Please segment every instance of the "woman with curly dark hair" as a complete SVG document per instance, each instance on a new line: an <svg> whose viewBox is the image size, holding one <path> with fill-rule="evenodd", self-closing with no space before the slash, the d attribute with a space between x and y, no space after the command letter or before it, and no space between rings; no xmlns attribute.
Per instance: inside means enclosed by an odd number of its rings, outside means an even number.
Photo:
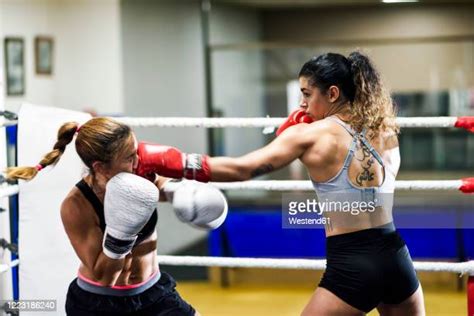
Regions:
<svg viewBox="0 0 474 316"><path fill-rule="evenodd" d="M362 211L352 204L348 211L337 210L323 213L329 223L326 227L327 268L318 287L303 311L301 315L362 315L375 308L383 315L425 315L422 290L406 245L393 224L392 211L395 180L400 164L398 137L399 129L395 121L395 113L391 98L371 60L361 52L353 52L348 57L334 53L329 53L313 58L304 64L299 74L300 89L303 95L300 106L277 131L278 137L265 147L239 157L210 157L203 155L183 154L177 149L159 145L139 144L140 163L138 170L143 173L159 170L164 175L172 177L187 175L201 181L243 181L282 168L298 158L305 165L319 201L342 202L356 202L358 206L370 205L374 208L370 211Z"/></svg>

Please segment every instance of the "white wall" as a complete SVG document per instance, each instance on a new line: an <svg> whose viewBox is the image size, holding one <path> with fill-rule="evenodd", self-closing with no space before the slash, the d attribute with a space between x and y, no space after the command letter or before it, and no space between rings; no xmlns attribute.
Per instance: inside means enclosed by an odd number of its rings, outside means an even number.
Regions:
<svg viewBox="0 0 474 316"><path fill-rule="evenodd" d="M122 19L125 107L127 114L135 116L178 116L201 117L206 116L205 91L204 55L201 28L201 17L199 1L176 1L122 0ZM215 107L224 110L226 116L263 116L262 60L260 54L252 56L236 53L229 55L213 55L212 64L213 73L214 103ZM226 40L257 40L260 36L260 24L257 12L213 6L211 10L211 43L221 43ZM168 253L177 251L204 237L205 233L179 223L166 203L160 206L160 217L158 226L159 240L159 253ZM206 130L193 128L179 129L161 128L136 129L139 138L176 146L187 152L206 152ZM236 155L258 148L263 142L261 131L251 129L225 130L225 154Z"/></svg>
<svg viewBox="0 0 474 316"><path fill-rule="evenodd" d="M122 37L124 89L124 99L126 114L133 116L182 116L199 117L206 116L204 77L204 59L201 36L200 17L200 7L197 1L163 1L141 0L122 0ZM187 226L179 222L174 215L169 204L163 203L159 206L158 239L158 252L163 254L177 251L205 237L206 233ZM177 146L187 152L207 152L205 129L189 128L145 128L147 129L135 129L139 138L164 144Z"/></svg>
<svg viewBox="0 0 474 316"><path fill-rule="evenodd" d="M119 0L0 0L0 29L3 49L3 38L9 36L23 37L25 46L25 66L26 70L25 83L25 96L6 97L6 108L15 111L23 101L78 110L92 108L101 113L119 113L123 112L120 30L120 11ZM36 75L34 67L34 37L38 35L45 35L54 37L54 60L52 76Z"/></svg>
<svg viewBox="0 0 474 316"><path fill-rule="evenodd" d="M197 117L206 116L204 88L204 61L201 37L200 16L198 1L164 1L142 0L123 0L122 5L122 22L124 86L124 97L126 113L136 116L184 116ZM167 144L184 146L183 150L200 151L206 150L205 129L147 129L138 132L144 137L156 141L165 138Z"/></svg>
<svg viewBox="0 0 474 316"><path fill-rule="evenodd" d="M264 107L264 88L263 55L261 51L221 51L212 52L212 80L214 108L222 110L225 117L261 117L266 115ZM214 5L211 10L210 39L212 45L229 44L241 42L255 42L260 40L262 36L260 17L256 10ZM247 128L228 128L220 131L224 136L224 146L223 155L238 156L261 147L264 143L264 137L261 129Z"/></svg>
<svg viewBox="0 0 474 316"><path fill-rule="evenodd" d="M265 108L264 89L264 56L262 51L228 50L218 50L212 49L212 83L214 108L221 111L224 117L265 117L268 113ZM260 14L257 10L249 8L241 8L223 5L212 5L210 17L210 40L212 47L243 42L259 42L262 38L262 26ZM239 156L257 149L265 145L265 137L262 133L263 129L253 128L226 128L215 131L220 134L222 141L222 148L216 148L219 155L234 156ZM254 190L241 190L237 191L227 191L228 197L235 198L257 199L266 196L267 192Z"/></svg>

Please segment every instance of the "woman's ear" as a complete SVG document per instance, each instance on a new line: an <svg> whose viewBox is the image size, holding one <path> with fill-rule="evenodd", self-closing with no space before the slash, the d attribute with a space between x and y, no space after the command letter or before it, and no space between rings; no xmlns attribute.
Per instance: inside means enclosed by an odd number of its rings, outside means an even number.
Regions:
<svg viewBox="0 0 474 316"><path fill-rule="evenodd" d="M330 86L328 90L328 98L331 103L333 103L337 101L339 99L340 95L340 91L338 87L333 85L334 86Z"/></svg>
<svg viewBox="0 0 474 316"><path fill-rule="evenodd" d="M104 171L104 163L100 161L94 161L92 164L92 168L94 172L94 173L98 174L96 173L103 173Z"/></svg>

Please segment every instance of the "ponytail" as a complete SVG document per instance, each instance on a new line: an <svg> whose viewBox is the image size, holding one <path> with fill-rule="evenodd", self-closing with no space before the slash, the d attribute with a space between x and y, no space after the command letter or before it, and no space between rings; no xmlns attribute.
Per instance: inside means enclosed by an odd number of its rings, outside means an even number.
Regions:
<svg viewBox="0 0 474 316"><path fill-rule="evenodd" d="M50 165L54 165L58 162L65 150L67 145L73 140L75 134L79 129L79 124L76 122L69 122L62 125L58 131L57 140L53 148L53 150L46 154L41 160L37 166L31 167L13 167L7 168L6 172L6 176L7 180L13 180L17 179L30 180L34 178L38 173L42 169Z"/></svg>
<svg viewBox="0 0 474 316"><path fill-rule="evenodd" d="M360 131L367 128L370 136L375 137L381 131L391 131L397 134L399 133L399 128L395 121L396 115L390 94L385 87L379 73L366 55L356 51L351 53L348 58L350 63L353 80L356 88L354 99L351 108L352 115L351 124L354 129Z"/></svg>

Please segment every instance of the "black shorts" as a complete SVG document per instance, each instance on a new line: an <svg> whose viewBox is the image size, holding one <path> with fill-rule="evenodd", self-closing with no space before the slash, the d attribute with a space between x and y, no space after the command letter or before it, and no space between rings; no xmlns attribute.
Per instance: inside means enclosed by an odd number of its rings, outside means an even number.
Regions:
<svg viewBox="0 0 474 316"><path fill-rule="evenodd" d="M419 284L409 252L403 240L391 223L381 228L370 229L328 237L326 241L327 251L327 267L319 286L328 290L350 305L366 313L373 309L381 303L390 304L399 304L412 295L418 289Z"/></svg>
<svg viewBox="0 0 474 316"><path fill-rule="evenodd" d="M176 282L169 274L162 272L160 279L153 286L142 293L137 295L127 296L112 296L95 294L81 289L77 284L76 279L72 281L69 287L66 300L66 312L68 316L93 316L97 315L110 316L114 315L119 316L129 316L133 315L148 316L194 316L195 312L194 308L182 299L176 289Z"/></svg>

